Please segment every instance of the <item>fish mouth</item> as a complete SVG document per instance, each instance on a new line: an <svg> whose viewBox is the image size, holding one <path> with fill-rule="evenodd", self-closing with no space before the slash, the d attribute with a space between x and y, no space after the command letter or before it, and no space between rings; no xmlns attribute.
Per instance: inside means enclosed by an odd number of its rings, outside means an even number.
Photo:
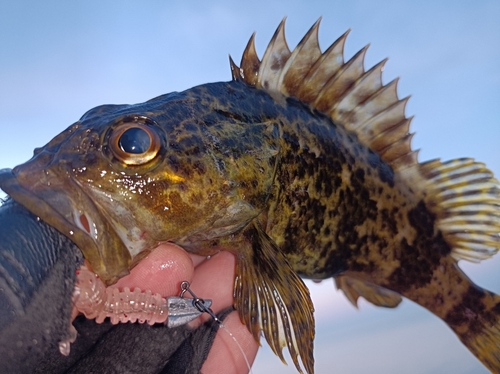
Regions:
<svg viewBox="0 0 500 374"><path fill-rule="evenodd" d="M131 264L131 257L120 238L109 222L94 203L72 178L66 176L62 178L50 169L43 169L36 157L26 163L11 169L0 169L0 188L14 200L22 205L32 213L73 241L80 249L91 268L107 285L115 283L118 279L127 274Z"/></svg>

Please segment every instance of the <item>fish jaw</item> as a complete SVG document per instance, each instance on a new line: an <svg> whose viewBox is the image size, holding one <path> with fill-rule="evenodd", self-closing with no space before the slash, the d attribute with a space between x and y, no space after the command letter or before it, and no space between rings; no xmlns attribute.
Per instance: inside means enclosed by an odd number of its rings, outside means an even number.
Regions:
<svg viewBox="0 0 500 374"><path fill-rule="evenodd" d="M131 263L131 257L112 225L99 210L92 200L78 185L72 178L61 174L61 168L54 168L50 161L52 157L45 152L41 152L27 162L12 169L0 169L0 187L12 198L38 217L55 228L70 239L79 247L91 268L107 285L112 284L128 273Z"/></svg>

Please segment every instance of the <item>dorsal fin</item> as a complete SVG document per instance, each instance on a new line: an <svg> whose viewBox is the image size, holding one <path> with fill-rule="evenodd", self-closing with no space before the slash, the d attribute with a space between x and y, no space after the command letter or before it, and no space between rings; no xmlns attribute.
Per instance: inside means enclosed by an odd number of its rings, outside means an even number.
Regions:
<svg viewBox="0 0 500 374"><path fill-rule="evenodd" d="M260 63L255 47L255 33L253 33L250 39L242 56L241 63L240 62L241 70L241 78L247 83L251 85L255 86L257 82L257 79Z"/></svg>
<svg viewBox="0 0 500 374"><path fill-rule="evenodd" d="M257 77L257 85L271 91L281 91L281 87L278 86L279 78L282 73L287 61L290 57L291 53L288 47L284 33L285 18L283 20L278 27L265 52L260 65Z"/></svg>
<svg viewBox="0 0 500 374"><path fill-rule="evenodd" d="M382 158L396 170L417 164L416 152L412 151L410 143L412 135L408 132L411 119L405 117L404 110L408 98L400 100L396 94L397 79L384 86L381 77L386 59L368 71L364 70L364 59L368 46L362 49L348 61L344 62L343 50L348 31L337 40L322 54L318 40L319 19L311 28L293 51L288 48L284 32L285 19L280 23L260 62L256 52L253 33L242 57L240 69L232 63L233 79L241 79L250 85L270 91L277 91L287 96L292 96L329 115L333 121L356 133L361 141L373 150L378 152ZM240 75L233 75L235 70Z"/></svg>
<svg viewBox="0 0 500 374"><path fill-rule="evenodd" d="M312 65L321 57L321 52L318 40L318 33L321 17L310 29L296 47L287 61L278 80L278 85L285 94L291 96L299 96L298 90L299 91L307 74L310 70Z"/></svg>
<svg viewBox="0 0 500 374"><path fill-rule="evenodd" d="M408 130L412 119L405 116L405 108L409 98L399 99L397 93L398 78L384 85L382 81L382 72L387 59L367 71L364 70L364 57L368 46L362 49L348 61L344 62L344 46L349 30L335 41L325 52L321 52L318 41L319 19L311 28L293 51L289 50L284 34L285 18L280 24L265 52L261 63L256 53L253 34L242 57L240 69L231 61L231 67L234 81L240 79L253 86L270 91L276 91L286 96L293 96L330 116L334 122L357 134L359 140L381 156L407 185L416 186L422 191L427 208L436 215L436 223L453 250L452 255L456 260L463 259L476 262L489 257L500 249L500 188L498 182L484 165L471 159L458 159L445 162L436 160L418 164L418 152L411 149L412 134Z"/></svg>
<svg viewBox="0 0 500 374"><path fill-rule="evenodd" d="M500 187L492 172L482 163L476 162L468 157L444 162L435 159L418 165L420 173L425 179L427 194L425 201L428 208L436 214L437 225L452 248L452 255L456 260L463 259L474 262L478 262L495 254L500 247Z"/></svg>

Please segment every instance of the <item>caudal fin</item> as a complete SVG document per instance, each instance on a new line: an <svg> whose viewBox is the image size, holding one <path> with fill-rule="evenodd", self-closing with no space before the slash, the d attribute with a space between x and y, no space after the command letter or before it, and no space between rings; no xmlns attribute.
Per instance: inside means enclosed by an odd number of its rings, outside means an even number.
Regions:
<svg viewBox="0 0 500 374"><path fill-rule="evenodd" d="M490 370L494 373L500 373L500 296L471 284L467 291L463 296L462 301L456 305L449 311L444 319L447 324L451 327L465 346Z"/></svg>
<svg viewBox="0 0 500 374"><path fill-rule="evenodd" d="M436 225L452 249L451 256L454 261L463 260L478 262L497 253L500 248L500 187L492 172L483 164L470 159L463 158L444 162L434 160L419 165L419 171L426 181L426 205L436 216ZM443 290L444 295L453 294L447 297L448 305L452 305L443 318L472 353L487 367L493 372L500 373L500 297L473 284L456 266L448 267L450 283L450 290ZM453 296L460 297L458 302Z"/></svg>

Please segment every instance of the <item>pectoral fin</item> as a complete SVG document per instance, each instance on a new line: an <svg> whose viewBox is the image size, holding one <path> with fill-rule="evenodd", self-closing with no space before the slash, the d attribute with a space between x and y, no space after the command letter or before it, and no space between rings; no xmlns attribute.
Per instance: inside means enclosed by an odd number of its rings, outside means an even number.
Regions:
<svg viewBox="0 0 500 374"><path fill-rule="evenodd" d="M402 297L397 293L382 287L378 286L344 275L335 276L335 282L337 289L341 289L352 304L357 308L357 301L360 296L364 298L368 301L377 306L392 308L397 307L402 300Z"/></svg>
<svg viewBox="0 0 500 374"><path fill-rule="evenodd" d="M258 343L262 331L272 350L285 362L282 351L285 346L288 348L293 361L298 370L303 373L297 357L300 356L305 371L312 374L314 361L313 354L314 324L313 308L308 289L296 273L292 270L287 261L274 242L263 230L257 222L252 222L242 233L242 242L237 255L236 273L234 295L236 308L242 321L249 329Z"/></svg>

